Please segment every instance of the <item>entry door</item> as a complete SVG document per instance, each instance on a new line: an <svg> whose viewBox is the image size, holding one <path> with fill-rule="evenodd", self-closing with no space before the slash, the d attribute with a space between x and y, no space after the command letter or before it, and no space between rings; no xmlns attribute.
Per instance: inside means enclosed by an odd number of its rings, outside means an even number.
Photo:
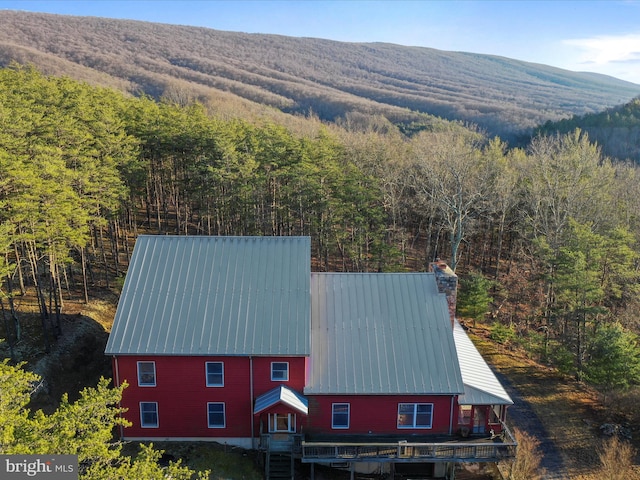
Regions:
<svg viewBox="0 0 640 480"><path fill-rule="evenodd" d="M295 433L296 429L296 415L290 413L288 414L269 414L269 433Z"/></svg>
<svg viewBox="0 0 640 480"><path fill-rule="evenodd" d="M485 407L474 407L473 424L473 433L484 433L486 426L486 411Z"/></svg>

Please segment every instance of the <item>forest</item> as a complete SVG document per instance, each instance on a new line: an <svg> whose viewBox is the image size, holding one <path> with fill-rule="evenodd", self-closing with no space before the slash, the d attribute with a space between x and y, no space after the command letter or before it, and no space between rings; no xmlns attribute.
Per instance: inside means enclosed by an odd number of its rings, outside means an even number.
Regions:
<svg viewBox="0 0 640 480"><path fill-rule="evenodd" d="M534 354L608 390L637 383L640 372L629 368L620 378L601 364L614 340L622 345L633 345L640 326L636 314L639 301L640 188L637 164L608 161L584 131L538 135L526 149L508 148L498 137L488 138L476 129L442 120L408 137L382 117L357 117L337 127L312 117L298 117L296 126L283 126L270 121L219 118L196 102L186 106L126 96L114 90L94 87L63 77L47 77L30 67L13 66L0 71L0 191L2 303L5 335L9 343L21 337L19 315L12 313L12 298L34 288L51 335L55 336L56 314L63 309L65 298L78 292L87 302L94 291L121 283L137 233L192 235L310 235L314 269L329 271L389 271L422 270L437 257L447 261L463 280L480 275L491 298L490 318L516 333Z"/></svg>
<svg viewBox="0 0 640 480"><path fill-rule="evenodd" d="M548 121L536 129L536 133L541 134L556 133L554 132L567 133L579 127L588 134L592 142L596 142L601 145L603 154L613 158L624 159L630 159L640 164L640 97L637 97L630 102L607 109L601 112L574 116L554 122Z"/></svg>
<svg viewBox="0 0 640 480"><path fill-rule="evenodd" d="M135 21L4 10L0 16L0 66L6 66L13 60L25 64L36 64L45 74L65 75L94 84L113 87L137 96L142 93L155 98L196 99L204 105L232 102L253 110L259 104L273 111L305 115L311 111L324 121L337 121L354 112L366 115L381 115L397 125L428 121L433 116L472 123L512 144L519 141L541 123L600 111L628 101L640 94L640 86L611 77L583 72L574 72L497 56L379 43L349 43L321 39L222 31L204 28Z"/></svg>
<svg viewBox="0 0 640 480"><path fill-rule="evenodd" d="M324 122L312 114L289 118L287 123L275 123L272 117L228 117L197 102L158 101L145 96L133 97L112 89L92 86L64 77L46 76L33 68L15 65L0 70L0 304L2 315L0 334L11 348L23 335L20 313L12 300L31 291L36 297L46 343L54 340L66 299L79 298L86 301L122 284L134 240L139 233L189 235L310 235L315 271L423 271L436 257L447 261L460 277L461 317L490 323L495 340L525 350L532 357L596 387L604 395L623 394L638 398L640 378L639 312L640 300L640 181L638 164L609 160L584 130L535 135L526 148L510 148L500 139L458 122L433 121L407 134L381 116L349 115L339 124Z"/></svg>

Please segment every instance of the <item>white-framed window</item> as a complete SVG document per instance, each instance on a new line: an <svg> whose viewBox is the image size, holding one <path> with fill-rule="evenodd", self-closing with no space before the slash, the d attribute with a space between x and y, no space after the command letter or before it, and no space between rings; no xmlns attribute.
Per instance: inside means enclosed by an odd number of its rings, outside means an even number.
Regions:
<svg viewBox="0 0 640 480"><path fill-rule="evenodd" d="M332 403L332 429L348 429L350 422L350 403Z"/></svg>
<svg viewBox="0 0 640 480"><path fill-rule="evenodd" d="M398 409L397 426L399 429L404 428L432 428L433 404L425 403L398 403Z"/></svg>
<svg viewBox="0 0 640 480"><path fill-rule="evenodd" d="M289 381L289 362L271 362L271 381Z"/></svg>
<svg viewBox="0 0 640 480"><path fill-rule="evenodd" d="M269 432L272 433L284 432L291 433L295 433L296 429L296 415L290 413L288 414L269 414Z"/></svg>
<svg viewBox="0 0 640 480"><path fill-rule="evenodd" d="M206 362L206 387L220 387L224 386L224 366L223 362Z"/></svg>
<svg viewBox="0 0 640 480"><path fill-rule="evenodd" d="M151 387L151 386L156 387L156 376L155 361L138 361L137 364L138 386Z"/></svg>
<svg viewBox="0 0 640 480"><path fill-rule="evenodd" d="M140 402L140 408L141 428L158 428L159 424L158 407L158 402Z"/></svg>
<svg viewBox="0 0 640 480"><path fill-rule="evenodd" d="M208 428L225 428L226 424L225 409L225 404L222 402L207 402L207 408Z"/></svg>

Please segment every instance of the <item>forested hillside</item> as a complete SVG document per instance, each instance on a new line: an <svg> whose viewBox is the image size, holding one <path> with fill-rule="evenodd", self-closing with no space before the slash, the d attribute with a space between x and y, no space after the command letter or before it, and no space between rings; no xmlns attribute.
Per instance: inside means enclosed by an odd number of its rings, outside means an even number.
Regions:
<svg viewBox="0 0 640 480"><path fill-rule="evenodd" d="M637 344L639 295L640 184L637 165L610 163L582 131L535 138L527 150L510 149L499 140L454 124L442 123L408 137L387 123L386 128L354 131L322 123L316 118L299 118L296 127L218 116L198 104L184 105L127 96L114 90L94 87L67 78L47 77L30 68L14 67L0 70L0 267L3 321L0 333L12 347L21 337L20 312L14 311L12 298L35 291L47 339L55 337L60 312L69 297L89 299L119 284L126 271L131 247L138 233L233 235L309 235L312 240L313 269L337 271L382 271L423 270L435 257L445 258L461 277L464 296L468 278L480 276L493 285L489 309L502 338L520 343L530 354L601 388L603 392L624 391L640 382L640 351Z"/></svg>
<svg viewBox="0 0 640 480"><path fill-rule="evenodd" d="M13 60L34 64L45 73L68 76L95 84L114 87L135 94L145 93L155 98L165 97L185 103L195 99L208 106L235 115L251 112L264 115L266 105L284 112L305 115L311 111L324 120L340 120L348 124L351 112L379 115L396 124L431 123L434 116L476 124L488 132L512 143L522 134L547 121L595 112L627 102L640 94L640 86L601 75L574 72L500 57L378 43L347 43L316 39L217 31L210 29L98 18L85 18L3 10L0 14L0 65L7 65Z"/></svg>
<svg viewBox="0 0 640 480"><path fill-rule="evenodd" d="M602 146L603 153L611 157L623 160L631 160L640 164L640 97L625 104L607 109L601 112L575 116L555 122L548 121L544 125L537 129L538 133L547 134L557 132L566 133L578 128L588 133L592 140Z"/></svg>

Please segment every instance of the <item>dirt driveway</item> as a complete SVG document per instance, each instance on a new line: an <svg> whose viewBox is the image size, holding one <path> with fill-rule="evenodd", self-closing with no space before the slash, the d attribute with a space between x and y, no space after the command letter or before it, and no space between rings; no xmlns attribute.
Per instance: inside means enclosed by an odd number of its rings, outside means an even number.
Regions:
<svg viewBox="0 0 640 480"><path fill-rule="evenodd" d="M541 467L546 470L544 480L564 480L570 478L566 470L562 454L554 442L550 437L545 427L538 417L532 407L520 394L518 390L506 376L498 372L495 372L498 378L501 382L514 402L514 405L510 406L508 410L508 420L510 425L528 433L538 439L540 443L539 448L542 455Z"/></svg>

